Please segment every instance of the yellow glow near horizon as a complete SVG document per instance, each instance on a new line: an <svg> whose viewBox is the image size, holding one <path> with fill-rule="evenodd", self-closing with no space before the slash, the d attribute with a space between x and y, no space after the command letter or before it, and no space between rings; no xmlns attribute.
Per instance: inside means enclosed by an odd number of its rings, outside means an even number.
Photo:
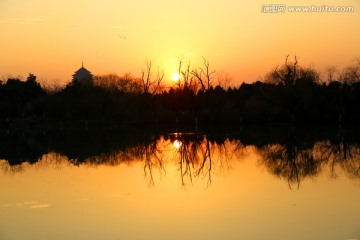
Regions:
<svg viewBox="0 0 360 240"><path fill-rule="evenodd" d="M293 13L262 13L262 6L267 3L262 0L255 0L246 3L232 0L219 1L205 0L164 1L160 0L146 1L125 1L105 0L100 2L94 1L74 1L70 0L56 1L1 0L0 5L0 36L1 42L0 77L23 75L24 79L30 71L40 79L65 83L71 80L71 76L81 65L82 60L86 63L86 68L95 75L114 73L120 75L130 73L135 76L140 76L143 62L149 58L157 63L153 66L165 67L170 77L176 70L177 64L170 64L175 67L170 69L169 64L181 59L184 67L189 61L192 67L201 66L203 56L209 61L212 70L229 74L237 85L242 82L254 82L277 66L283 64L286 54L297 55L302 66L312 65L322 72L330 65L337 66L339 70L350 64L353 59L360 56L358 45L360 38L359 26L360 18L360 1L341 1L341 5L355 6L354 12L344 13L307 13L303 12ZM339 5L339 1L317 0L315 5ZM301 0L294 0L286 5L307 5Z"/></svg>

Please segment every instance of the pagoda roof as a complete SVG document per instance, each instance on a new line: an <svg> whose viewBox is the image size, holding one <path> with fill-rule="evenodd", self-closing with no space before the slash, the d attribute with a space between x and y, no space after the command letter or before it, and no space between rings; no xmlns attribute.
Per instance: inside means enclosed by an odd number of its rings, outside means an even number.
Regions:
<svg viewBox="0 0 360 240"><path fill-rule="evenodd" d="M94 77L93 76L93 74L82 65L83 66L79 69L72 75L74 79L90 78Z"/></svg>

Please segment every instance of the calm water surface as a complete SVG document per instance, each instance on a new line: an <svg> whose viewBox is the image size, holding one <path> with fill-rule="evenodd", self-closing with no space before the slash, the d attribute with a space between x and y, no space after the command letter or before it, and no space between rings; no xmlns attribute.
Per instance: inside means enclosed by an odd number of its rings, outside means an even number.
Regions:
<svg viewBox="0 0 360 240"><path fill-rule="evenodd" d="M310 149L277 144L243 145L240 140L227 138L221 141L211 141L205 136L190 136L178 134L172 134L120 150L109 152L80 161L55 152L44 153L36 162L23 162L11 165L6 159L0 161L0 240L27 239L155 239L318 239L350 240L360 239L360 209L359 146L343 145L334 146L327 141L315 142ZM344 152L349 153L344 159Z"/></svg>

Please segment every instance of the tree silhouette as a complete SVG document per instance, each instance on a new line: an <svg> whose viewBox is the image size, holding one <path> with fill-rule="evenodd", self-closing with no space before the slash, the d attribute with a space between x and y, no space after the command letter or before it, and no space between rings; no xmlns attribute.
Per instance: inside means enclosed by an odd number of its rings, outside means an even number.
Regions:
<svg viewBox="0 0 360 240"><path fill-rule="evenodd" d="M337 75L334 67L329 67L327 81L320 80L320 73L313 68L301 66L297 57L292 60L287 56L283 65L277 67L265 76L265 81L258 81L251 83L242 83L240 86L226 89L219 85L215 85L215 71L211 69L209 61L203 58L203 66L197 67L191 66L189 62L186 66L179 60L179 70L180 78L178 84L166 90L161 86L164 78L164 72L160 69L155 73L151 62L147 62L139 77L134 77L129 74L122 76L111 74L94 76L94 86L83 86L76 80L72 81L64 88L58 91L48 93L38 83L35 75L30 74L25 82L17 78L10 78L0 83L0 122L8 124L37 124L37 120L52 122L67 121L99 121L130 125L143 124L195 124L195 130L204 125L237 124L284 123L313 125L318 124L357 124L360 120L360 112L357 108L360 104L360 60L356 61Z"/></svg>
<svg viewBox="0 0 360 240"><path fill-rule="evenodd" d="M202 92L209 91L213 83L215 70L214 71L210 70L210 65L209 60L206 60L203 56L203 64L204 66L197 69L193 69L191 72L193 76L197 79L201 86L201 90L204 91Z"/></svg>
<svg viewBox="0 0 360 240"><path fill-rule="evenodd" d="M360 82L360 60L359 58L355 60L353 64L345 68L343 72L340 77L340 80L342 83L351 84L358 82Z"/></svg>
<svg viewBox="0 0 360 240"><path fill-rule="evenodd" d="M159 69L158 70L156 76L154 77L152 73L152 63L153 62L149 61L144 64L146 65L145 69L146 70L142 69L141 74L141 79L143 91L145 94L149 94L153 95L154 94L158 91L161 86L161 83L164 77L164 71Z"/></svg>

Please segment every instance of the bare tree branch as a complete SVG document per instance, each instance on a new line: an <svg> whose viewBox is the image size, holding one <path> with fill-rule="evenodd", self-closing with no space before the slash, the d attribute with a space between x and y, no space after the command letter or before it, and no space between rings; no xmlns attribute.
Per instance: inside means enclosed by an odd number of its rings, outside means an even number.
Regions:
<svg viewBox="0 0 360 240"><path fill-rule="evenodd" d="M205 76L207 83L207 90L209 90L212 84L213 80L213 76L212 75L217 71L213 70L215 71L210 71L210 65L208 60L206 60L203 56L204 63L204 67L206 68L200 68L201 71Z"/></svg>
<svg viewBox="0 0 360 240"><path fill-rule="evenodd" d="M193 69L191 72L191 73L199 82L201 86L201 90L203 91L207 90L206 89L204 82L202 78L202 72L196 69Z"/></svg>
<svg viewBox="0 0 360 240"><path fill-rule="evenodd" d="M161 85L161 83L164 77L164 71L159 68L158 69L155 79L152 79L152 63L153 62L149 61L145 63L146 67L144 71L144 69L141 70L141 80L143 91L144 93L153 95L154 94L157 92Z"/></svg>

